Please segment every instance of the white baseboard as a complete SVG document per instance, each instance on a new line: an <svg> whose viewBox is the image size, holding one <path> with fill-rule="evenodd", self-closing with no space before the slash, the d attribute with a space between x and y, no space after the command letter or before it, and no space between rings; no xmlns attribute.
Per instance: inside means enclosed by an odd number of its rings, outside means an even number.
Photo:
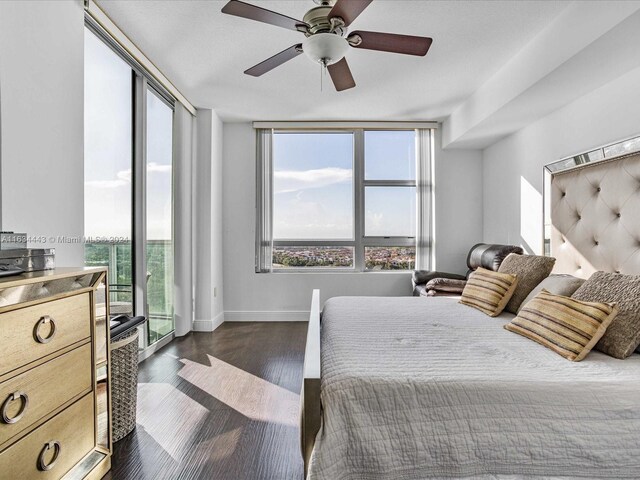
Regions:
<svg viewBox="0 0 640 480"><path fill-rule="evenodd" d="M193 331L198 332L212 332L222 324L225 320L225 314L226 313L222 312L212 319L200 320L194 320L193 325Z"/></svg>
<svg viewBox="0 0 640 480"><path fill-rule="evenodd" d="M271 322L304 321L308 321L309 317L309 311L225 311L224 316L224 322Z"/></svg>

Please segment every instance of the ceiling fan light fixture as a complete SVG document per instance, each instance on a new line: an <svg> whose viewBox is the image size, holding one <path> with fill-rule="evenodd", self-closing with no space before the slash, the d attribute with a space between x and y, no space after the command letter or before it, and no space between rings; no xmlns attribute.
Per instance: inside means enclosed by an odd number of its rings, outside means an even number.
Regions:
<svg viewBox="0 0 640 480"><path fill-rule="evenodd" d="M303 51L312 61L326 65L331 65L341 60L346 54L349 49L349 44L346 39L338 35L330 33L318 33L307 38L303 41L302 46Z"/></svg>

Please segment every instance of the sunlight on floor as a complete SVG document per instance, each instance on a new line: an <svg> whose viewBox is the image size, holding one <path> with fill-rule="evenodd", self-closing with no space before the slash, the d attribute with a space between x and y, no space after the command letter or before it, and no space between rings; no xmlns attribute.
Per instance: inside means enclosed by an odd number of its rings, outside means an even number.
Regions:
<svg viewBox="0 0 640 480"><path fill-rule="evenodd" d="M193 447L193 458L203 457L207 461L211 461L215 462L222 461L232 456L240 443L243 430L242 426L216 435L208 439L200 441Z"/></svg>
<svg viewBox="0 0 640 480"><path fill-rule="evenodd" d="M253 420L280 424L288 426L298 426L300 399L298 395L242 370L214 357L208 355L210 366L203 365L186 359L179 360L185 365L178 374L181 377L243 415Z"/></svg>
<svg viewBox="0 0 640 480"><path fill-rule="evenodd" d="M138 384L137 427L142 427L176 462L185 457L188 449L192 447L193 440L200 428L201 424L208 415L208 410L170 384ZM174 415L157 415L161 405L163 411L172 411ZM188 414L181 414L188 411Z"/></svg>

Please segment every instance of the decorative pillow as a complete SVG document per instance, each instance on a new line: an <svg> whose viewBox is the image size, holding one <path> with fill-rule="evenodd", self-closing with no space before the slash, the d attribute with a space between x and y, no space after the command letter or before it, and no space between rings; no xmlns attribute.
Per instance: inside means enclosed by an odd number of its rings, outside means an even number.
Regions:
<svg viewBox="0 0 640 480"><path fill-rule="evenodd" d="M508 330L517 333L550 349L562 356L572 361L580 361L587 355L605 333L607 328L618 312L617 305L609 303L584 302L563 296L554 295L543 289L538 295L524 306L517 317L503 327Z"/></svg>
<svg viewBox="0 0 640 480"><path fill-rule="evenodd" d="M462 280L443 278L435 278L426 283L426 291L433 290L443 292L458 293L462 293L463 290L466 284L466 280Z"/></svg>
<svg viewBox="0 0 640 480"><path fill-rule="evenodd" d="M516 314L520 306L532 290L544 279L549 276L555 263L556 258L542 256L509 254L499 267L498 272L516 275L519 279L517 287L511 298L505 308L506 311Z"/></svg>
<svg viewBox="0 0 640 480"><path fill-rule="evenodd" d="M615 358L624 359L633 353L640 343L640 276L626 275L597 271L572 295L572 298L585 301L616 302L619 309L619 313L595 348L600 351Z"/></svg>
<svg viewBox="0 0 640 480"><path fill-rule="evenodd" d="M544 289L553 294L570 297L586 280L566 274L552 274L540 282L529 294L522 303L518 309L518 314L525 305Z"/></svg>
<svg viewBox="0 0 640 480"><path fill-rule="evenodd" d="M477 270L471 273L461 296L460 303L473 307L493 317L499 315L503 310L512 295L518 284L518 278L514 275L496 272L482 268L478 268Z"/></svg>

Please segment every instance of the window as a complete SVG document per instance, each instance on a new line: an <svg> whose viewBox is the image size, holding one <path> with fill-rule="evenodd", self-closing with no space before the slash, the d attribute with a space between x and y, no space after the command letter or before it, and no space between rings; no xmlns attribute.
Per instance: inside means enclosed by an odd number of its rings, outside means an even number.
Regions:
<svg viewBox="0 0 640 480"><path fill-rule="evenodd" d="M415 268L416 209L416 131L364 131L364 252L365 270L402 270Z"/></svg>
<svg viewBox="0 0 640 480"><path fill-rule="evenodd" d="M417 255L421 257L423 265L428 265L430 228L430 165L431 151L430 130L377 130L354 129L350 130L295 131L258 130L259 153L258 158L258 215L256 272L296 270L373 271L415 269Z"/></svg>
<svg viewBox="0 0 640 480"><path fill-rule="evenodd" d="M146 247L148 328L149 344L154 343L174 330L173 299L173 248L172 195L173 109L168 105L151 89L147 87L146 96L147 133L146 138Z"/></svg>
<svg viewBox="0 0 640 480"><path fill-rule="evenodd" d="M132 68L89 30L85 28L85 170L85 235L87 239L85 246L85 264L89 266L108 266L111 314L133 314L133 282L132 231L133 221L132 198L133 145L132 126Z"/></svg>
<svg viewBox="0 0 640 480"><path fill-rule="evenodd" d="M282 132L273 134L273 247L272 264L274 269L297 268L354 268L354 186L353 181L354 159L354 134L349 132L305 133Z"/></svg>
<svg viewBox="0 0 640 480"><path fill-rule="evenodd" d="M173 194L172 170L173 164L173 101L139 66L129 60L98 26L88 22L85 31L85 237L85 264L108 266L110 314L145 315L149 319L140 338L141 349L149 346L174 331L173 292Z"/></svg>

